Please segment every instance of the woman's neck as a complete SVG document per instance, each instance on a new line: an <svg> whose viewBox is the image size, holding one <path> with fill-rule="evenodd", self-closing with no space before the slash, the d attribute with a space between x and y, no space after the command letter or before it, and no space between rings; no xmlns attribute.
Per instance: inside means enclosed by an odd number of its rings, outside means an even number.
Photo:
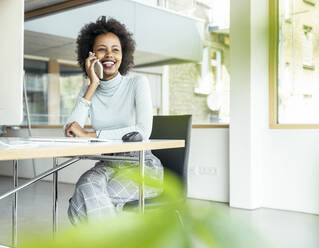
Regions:
<svg viewBox="0 0 319 248"><path fill-rule="evenodd" d="M114 78L118 75L119 72L115 73L111 75L108 75L104 74L104 76L102 80L104 81L108 81Z"/></svg>

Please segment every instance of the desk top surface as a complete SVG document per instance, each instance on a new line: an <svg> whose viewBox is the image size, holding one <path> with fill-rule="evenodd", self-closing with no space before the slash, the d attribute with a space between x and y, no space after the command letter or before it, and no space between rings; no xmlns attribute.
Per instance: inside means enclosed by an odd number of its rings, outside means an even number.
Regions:
<svg viewBox="0 0 319 248"><path fill-rule="evenodd" d="M28 139L12 137L0 137L0 160L14 160L38 158L62 157L67 156L94 155L101 154L125 152L147 150L151 150L175 148L185 147L185 140L152 140L140 142L136 142L124 143L121 141L97 142L91 143L80 143L58 142L39 142L29 141Z"/></svg>

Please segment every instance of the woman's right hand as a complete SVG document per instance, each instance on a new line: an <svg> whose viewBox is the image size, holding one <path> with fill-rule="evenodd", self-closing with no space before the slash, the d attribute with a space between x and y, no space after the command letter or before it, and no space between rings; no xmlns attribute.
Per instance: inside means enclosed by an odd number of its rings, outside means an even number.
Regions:
<svg viewBox="0 0 319 248"><path fill-rule="evenodd" d="M72 122L67 124L65 128L65 135L69 137L86 137L88 132L83 128L75 121Z"/></svg>
<svg viewBox="0 0 319 248"><path fill-rule="evenodd" d="M95 55L95 54L90 52L89 56L85 61L85 66L86 72L89 78L90 82L90 84L86 92L83 97L87 100L90 102L99 84L100 79L99 79L94 70L94 66L98 59Z"/></svg>
<svg viewBox="0 0 319 248"><path fill-rule="evenodd" d="M99 81L100 81L94 70L94 66L97 61L99 61L97 57L96 58L95 53L91 53L90 51L88 58L85 61L85 66L86 72L90 80L90 85L98 87L97 86L99 85Z"/></svg>

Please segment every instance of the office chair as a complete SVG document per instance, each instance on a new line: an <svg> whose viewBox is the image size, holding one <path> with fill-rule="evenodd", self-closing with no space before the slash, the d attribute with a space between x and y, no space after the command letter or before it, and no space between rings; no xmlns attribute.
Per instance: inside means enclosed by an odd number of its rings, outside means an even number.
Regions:
<svg viewBox="0 0 319 248"><path fill-rule="evenodd" d="M158 158L159 158L164 168L164 184L165 182L165 172L169 171L174 173L183 182L185 198L186 198L187 186L187 167L188 163L190 142L191 130L191 123L192 115L172 115L168 116L153 116L153 124L152 131L150 139L181 139L185 140L185 147L182 148L170 149L153 150L152 153ZM164 206L169 203L162 199L160 194L160 196L153 198L149 199L145 199L145 209L157 207ZM130 210L134 209L138 207L138 200L132 201L125 204L124 210ZM161 193L164 194L165 192Z"/></svg>

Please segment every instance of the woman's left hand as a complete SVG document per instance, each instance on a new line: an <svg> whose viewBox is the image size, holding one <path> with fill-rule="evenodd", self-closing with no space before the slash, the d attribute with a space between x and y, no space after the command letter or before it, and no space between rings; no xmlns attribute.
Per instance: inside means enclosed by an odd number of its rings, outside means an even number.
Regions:
<svg viewBox="0 0 319 248"><path fill-rule="evenodd" d="M88 137L88 132L83 128L76 122L75 121L67 125L66 130L66 135L72 137Z"/></svg>

